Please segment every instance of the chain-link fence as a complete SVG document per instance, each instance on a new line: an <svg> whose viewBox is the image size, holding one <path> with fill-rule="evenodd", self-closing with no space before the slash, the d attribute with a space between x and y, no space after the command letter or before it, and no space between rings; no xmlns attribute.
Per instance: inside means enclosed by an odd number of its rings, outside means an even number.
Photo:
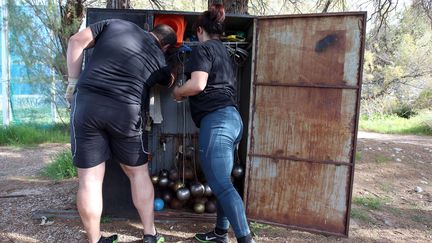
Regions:
<svg viewBox="0 0 432 243"><path fill-rule="evenodd" d="M62 97L64 88L64 84L60 81L53 79L50 83L46 80L38 82L29 82L25 75L27 75L26 71L27 67L15 63L11 63L10 82L10 102L11 122L12 124L33 123L41 123L45 124L56 123L69 123L69 112L63 98ZM0 98L0 109L3 113L2 107L3 97ZM0 116L0 123L3 123L3 116ZM2 86L0 88L2 95L3 93Z"/></svg>

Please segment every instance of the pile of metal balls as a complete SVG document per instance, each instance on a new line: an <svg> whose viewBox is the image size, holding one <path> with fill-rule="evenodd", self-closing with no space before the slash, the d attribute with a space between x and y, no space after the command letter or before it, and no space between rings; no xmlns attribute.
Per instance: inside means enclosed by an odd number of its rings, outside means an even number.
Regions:
<svg viewBox="0 0 432 243"><path fill-rule="evenodd" d="M216 213L216 200L209 185L206 183L199 182L204 180L201 180L194 178L193 170L187 169L184 172L173 169L169 170L163 169L151 177L152 182L155 187L155 199L154 208L157 212L167 207L174 209L183 209L187 208L192 210L196 213ZM243 167L238 164L234 166L232 173L232 180L239 180L243 177L244 173Z"/></svg>

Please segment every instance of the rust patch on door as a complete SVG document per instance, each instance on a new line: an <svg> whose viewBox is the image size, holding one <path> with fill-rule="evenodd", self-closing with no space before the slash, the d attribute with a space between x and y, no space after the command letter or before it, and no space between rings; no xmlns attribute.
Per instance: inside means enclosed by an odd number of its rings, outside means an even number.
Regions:
<svg viewBox="0 0 432 243"><path fill-rule="evenodd" d="M355 125L352 121L355 117L355 102L350 97L356 96L357 91L352 90L286 87L278 87L265 86L257 88L256 92L253 136L254 140L254 153L261 154L287 156L312 160L325 160L350 163L351 140Z"/></svg>
<svg viewBox="0 0 432 243"><path fill-rule="evenodd" d="M345 216L343 213L346 209L346 198L348 191L346 185L346 178L349 172L349 167L343 166L320 164L301 163L293 161L282 160L276 164L270 159L254 158L252 160L260 161L254 164L251 169L251 175L255 179L249 182L248 204L247 211L249 217L252 218L276 222L287 225L297 225L298 227L311 228L318 230L324 230L336 233L341 232L344 227L345 221Z"/></svg>
<svg viewBox="0 0 432 243"><path fill-rule="evenodd" d="M259 22L260 35L258 38L258 51L257 56L261 56L257 60L257 78L256 82L277 82L289 84L310 84L345 85L349 84L344 76L347 65L351 65L351 56L346 54L356 42L351 39L356 37L354 32L345 28L352 27L344 24L344 17L337 18L317 21L317 19L291 20L288 24L280 20L264 21ZM350 26L359 23L355 21L349 21Z"/></svg>

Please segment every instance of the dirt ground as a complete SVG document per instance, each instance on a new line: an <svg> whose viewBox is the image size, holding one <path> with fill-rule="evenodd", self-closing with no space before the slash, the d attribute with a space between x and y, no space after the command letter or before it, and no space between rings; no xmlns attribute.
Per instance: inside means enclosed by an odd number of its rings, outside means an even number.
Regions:
<svg viewBox="0 0 432 243"><path fill-rule="evenodd" d="M256 234L256 242L432 242L432 137L384 135L360 132L359 135L356 159L352 212L349 238L326 236L254 223L251 227ZM42 167L47 164L55 153L68 147L68 145L54 144L46 144L33 148L19 149L11 147L0 147L0 242L85 242L85 234L75 210L75 195L77 188L77 179L54 182L42 178L38 174ZM190 239L195 233L211 229L213 224L182 220L184 221L157 221L157 228L166 238L167 242L194 242ZM102 225L103 234L119 233L120 242L137 242L141 237L141 227L139 221L120 219L105 219ZM42 225L41 212L48 211L59 212L58 217L49 217L47 223ZM375 198L377 204L367 200L360 199Z"/></svg>

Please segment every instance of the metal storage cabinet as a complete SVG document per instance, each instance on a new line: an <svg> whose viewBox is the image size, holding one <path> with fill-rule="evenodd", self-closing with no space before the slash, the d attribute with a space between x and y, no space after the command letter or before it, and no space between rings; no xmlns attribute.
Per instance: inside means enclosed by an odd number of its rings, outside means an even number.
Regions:
<svg viewBox="0 0 432 243"><path fill-rule="evenodd" d="M294 15L265 17L227 15L226 28L246 31L252 46L252 55L239 71L240 108L245 127L244 135L240 148L240 157L246 166L246 174L242 190L247 213L249 219L303 230L344 236L348 236L351 200L353 181L364 49L366 12L351 12L347 13ZM131 201L128 182L116 164L108 163L104 184L104 213L125 216L135 214ZM89 9L87 13L87 25L102 19L117 18L129 20L141 26L153 24L154 14L176 14L184 16L188 23L193 22L200 13L141 10L123 10ZM174 150L177 137L175 126L176 106L170 102L170 90L161 90L160 95L165 124L152 130L150 146L153 150L159 145L161 133L171 134L173 143L166 147L167 151ZM163 167L169 166L173 158L172 154L164 156L155 155L153 162ZM187 129L188 133L196 135L196 130L192 124Z"/></svg>

